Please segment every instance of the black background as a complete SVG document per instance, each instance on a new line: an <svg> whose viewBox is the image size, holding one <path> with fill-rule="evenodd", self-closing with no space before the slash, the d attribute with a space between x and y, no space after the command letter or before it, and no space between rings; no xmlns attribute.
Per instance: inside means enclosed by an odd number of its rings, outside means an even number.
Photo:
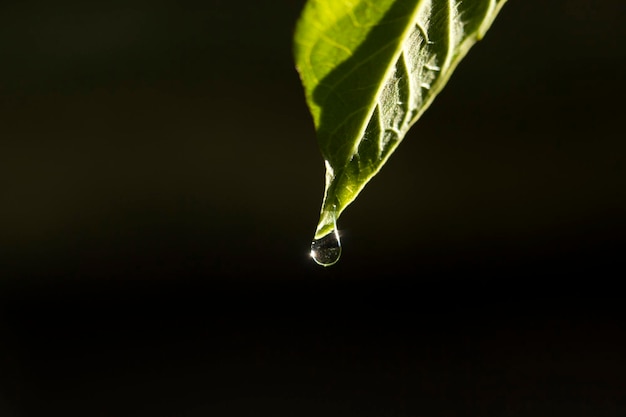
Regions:
<svg viewBox="0 0 626 417"><path fill-rule="evenodd" d="M345 254L336 266L321 269L307 256L323 193L323 166L291 53L291 38L302 0L181 2L132 0L124 2L3 2L0 7L0 416L574 416L626 416L626 345L622 291L626 196L626 145L623 139L625 54L624 3L619 1L509 1L485 38L471 50L446 87L379 174L339 220Z"/></svg>

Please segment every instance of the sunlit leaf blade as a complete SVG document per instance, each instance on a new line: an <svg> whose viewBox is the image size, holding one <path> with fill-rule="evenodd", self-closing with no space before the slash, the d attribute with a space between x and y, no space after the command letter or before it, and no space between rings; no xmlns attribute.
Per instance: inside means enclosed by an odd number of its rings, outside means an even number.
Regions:
<svg viewBox="0 0 626 417"><path fill-rule="evenodd" d="M408 131L443 88L456 66L476 41L482 38L506 0L309 0L305 6L296 27L294 39L294 52L296 67L300 75L308 105L313 118L320 150L326 163L326 182L323 202L315 237L320 238L332 232L336 219L384 164Z"/></svg>

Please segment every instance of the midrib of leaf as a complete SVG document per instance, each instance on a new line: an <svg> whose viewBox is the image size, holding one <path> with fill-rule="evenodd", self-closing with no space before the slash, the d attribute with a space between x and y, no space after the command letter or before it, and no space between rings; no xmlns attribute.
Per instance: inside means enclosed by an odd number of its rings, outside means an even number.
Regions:
<svg viewBox="0 0 626 417"><path fill-rule="evenodd" d="M358 148L365 136L367 127L372 119L376 110L380 105L380 98L383 92L390 84L392 79L391 72L397 70L401 55L403 54L404 48L402 47L403 41L407 36L410 31L414 30L415 25L408 24L405 29L401 36L400 36L390 43L396 45L394 56L387 67L383 79L387 81L380 84L375 95L372 96L368 108L367 116L362 125L352 150L351 155L353 156L357 154ZM419 4L408 21L411 22L416 22L416 17L420 10ZM379 157L382 157L382 147L379 145ZM408 72L404 74L410 80L410 75ZM410 81L409 83L409 87L407 87L410 91ZM423 0L420 4L425 4ZM402 69L406 69L404 65Z"/></svg>
<svg viewBox="0 0 626 417"><path fill-rule="evenodd" d="M384 55L384 48L394 47L387 64L368 99L355 104L355 110L348 114L328 132L322 122L322 113L327 107L343 109L330 101L351 93L350 89L335 91L344 82L369 63L365 60L357 63L332 85L324 87L332 89L320 103L320 112L315 119L321 151L326 163L326 181L323 203L315 238L321 238L332 231L336 220L347 206L355 199L372 177L376 175L411 127L429 106L434 98L445 85L455 68L474 43L483 36L504 1L473 1L474 9L469 7L459 12L460 3L449 0L402 1L404 8L413 2L412 11L401 20L407 23L395 38L391 39L367 59L375 59L376 55ZM460 13L469 11L479 15L467 22L463 22ZM358 117L363 112L362 121L350 132L351 117ZM315 106L312 92L308 90L309 104ZM395 23L386 20L384 16L377 25Z"/></svg>

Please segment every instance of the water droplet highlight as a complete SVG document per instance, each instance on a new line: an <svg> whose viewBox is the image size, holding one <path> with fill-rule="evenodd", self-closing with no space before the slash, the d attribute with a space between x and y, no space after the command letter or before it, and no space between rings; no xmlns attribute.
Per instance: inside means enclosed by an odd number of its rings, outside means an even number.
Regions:
<svg viewBox="0 0 626 417"><path fill-rule="evenodd" d="M342 249L338 231L336 228L332 232L319 239L316 239L312 242L310 255L317 264L327 267L336 263L340 258Z"/></svg>

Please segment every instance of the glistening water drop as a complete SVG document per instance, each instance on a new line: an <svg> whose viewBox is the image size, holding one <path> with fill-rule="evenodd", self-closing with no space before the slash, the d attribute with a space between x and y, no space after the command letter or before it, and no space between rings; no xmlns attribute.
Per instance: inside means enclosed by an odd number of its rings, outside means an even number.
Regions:
<svg viewBox="0 0 626 417"><path fill-rule="evenodd" d="M335 227L332 232L319 239L316 239L312 242L310 255L317 264L324 266L330 266L336 263L340 258L342 249L339 234L337 228Z"/></svg>

